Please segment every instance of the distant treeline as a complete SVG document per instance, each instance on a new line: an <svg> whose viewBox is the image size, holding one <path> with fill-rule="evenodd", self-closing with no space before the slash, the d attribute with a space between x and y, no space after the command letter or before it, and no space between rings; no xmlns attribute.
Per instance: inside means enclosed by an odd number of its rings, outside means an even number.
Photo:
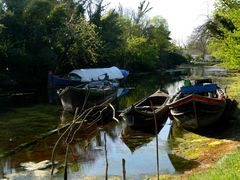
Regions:
<svg viewBox="0 0 240 180"><path fill-rule="evenodd" d="M148 18L146 15L151 9L148 2L142 1L139 5L137 12L124 10L120 5L118 9L108 9L109 5L102 0L88 1L82 0L3 0L0 3L0 90L7 86L18 85L20 88L25 87L29 88L38 87L46 88L47 75L50 70L57 74L66 74L71 70L77 68L102 67L116 66L130 70L131 72L146 71L151 71L155 69L161 69L172 67L185 61L179 50L171 41L167 23L164 18L158 17Z"/></svg>

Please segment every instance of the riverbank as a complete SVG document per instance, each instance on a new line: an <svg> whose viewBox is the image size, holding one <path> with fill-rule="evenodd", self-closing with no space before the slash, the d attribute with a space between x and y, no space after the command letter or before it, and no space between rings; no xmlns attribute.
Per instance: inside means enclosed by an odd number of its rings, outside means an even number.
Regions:
<svg viewBox="0 0 240 180"><path fill-rule="evenodd" d="M223 120L228 122L215 129L210 129L204 133L194 133L179 129L171 134L172 142L172 150L171 152L174 156L176 162L180 159L179 166L174 168L180 173L176 175L160 175L160 179L230 179L236 179L240 178L240 105L240 73L232 71L226 76L212 77L215 82L220 83L222 87L226 87L228 96L231 101L231 107L229 107L230 112L227 112L227 116L225 116ZM156 177L152 177L148 179L156 179Z"/></svg>

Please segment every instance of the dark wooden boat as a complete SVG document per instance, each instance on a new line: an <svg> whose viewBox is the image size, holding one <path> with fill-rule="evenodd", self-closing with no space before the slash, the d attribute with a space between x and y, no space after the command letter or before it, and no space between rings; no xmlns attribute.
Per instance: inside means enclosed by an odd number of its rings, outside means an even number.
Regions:
<svg viewBox="0 0 240 180"><path fill-rule="evenodd" d="M168 115L169 110L166 104L168 100L169 95L166 93L159 90L154 93L148 97L142 99L128 108L122 113L119 115L121 116L127 121L128 125L129 126L136 129L150 129L154 128L155 124L154 116L155 118L156 116L157 124L158 126L162 126L162 124L166 122Z"/></svg>
<svg viewBox="0 0 240 180"><path fill-rule="evenodd" d="M113 83L109 81L101 81L97 82L93 82L89 84L83 86L68 86L63 89L59 90L59 96L64 110L67 111L71 112L75 112L75 111L78 106L78 111L81 113L83 110L94 106L99 105L105 102L106 103L111 103L115 98L116 100L117 94L118 84Z"/></svg>
<svg viewBox="0 0 240 180"><path fill-rule="evenodd" d="M169 106L170 112L174 120L176 120L183 127L187 129L196 130L203 129L203 128L212 124L216 122L222 115L225 109L226 105L226 93L215 84L204 81L205 80L195 80L195 84L193 85L190 84L186 86L181 87L180 91L170 98L167 104Z"/></svg>
<svg viewBox="0 0 240 180"><path fill-rule="evenodd" d="M48 88L51 89L63 87L70 86L74 86L82 84L86 84L87 83L83 82L79 79L80 80L76 79L72 79L68 77L61 77L57 75L55 75L50 72L48 75Z"/></svg>

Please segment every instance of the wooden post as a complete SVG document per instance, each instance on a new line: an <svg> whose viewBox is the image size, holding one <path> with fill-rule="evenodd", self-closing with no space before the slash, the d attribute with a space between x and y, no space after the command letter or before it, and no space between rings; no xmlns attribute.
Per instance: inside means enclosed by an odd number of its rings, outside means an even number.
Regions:
<svg viewBox="0 0 240 180"><path fill-rule="evenodd" d="M122 179L125 180L126 180L126 174L125 163L125 159L122 159L122 172L123 176Z"/></svg>
<svg viewBox="0 0 240 180"><path fill-rule="evenodd" d="M156 143L156 149L157 163L157 180L159 180L159 158L158 143L158 135L157 120L156 116L153 106L152 101L150 101L150 103L153 113L154 119L155 129Z"/></svg>
<svg viewBox="0 0 240 180"><path fill-rule="evenodd" d="M106 134L104 131L104 139L105 145L104 143L105 155L105 160L106 164L105 173L105 180L108 180L108 162L107 149L107 143L106 138Z"/></svg>

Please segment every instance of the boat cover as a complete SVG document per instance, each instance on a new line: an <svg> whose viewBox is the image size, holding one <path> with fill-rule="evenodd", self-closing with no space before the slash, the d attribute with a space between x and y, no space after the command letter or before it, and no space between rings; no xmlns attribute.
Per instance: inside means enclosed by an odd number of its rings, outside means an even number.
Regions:
<svg viewBox="0 0 240 180"><path fill-rule="evenodd" d="M215 84L207 84L205 85L199 85L189 86L185 86L181 87L180 91L183 93L187 93L202 92L210 92L214 91L219 87Z"/></svg>
<svg viewBox="0 0 240 180"><path fill-rule="evenodd" d="M127 77L129 75L129 71L128 71L124 69L120 69L120 70L124 77Z"/></svg>
<svg viewBox="0 0 240 180"><path fill-rule="evenodd" d="M88 82L92 81L103 80L105 78L109 79L110 80L117 79L119 80L124 78L124 76L120 69L114 66L113 67L105 68L97 68L81 69L77 69L70 72L69 74L70 78L71 76L75 77L77 76L83 82ZM107 73L107 77L106 75Z"/></svg>

